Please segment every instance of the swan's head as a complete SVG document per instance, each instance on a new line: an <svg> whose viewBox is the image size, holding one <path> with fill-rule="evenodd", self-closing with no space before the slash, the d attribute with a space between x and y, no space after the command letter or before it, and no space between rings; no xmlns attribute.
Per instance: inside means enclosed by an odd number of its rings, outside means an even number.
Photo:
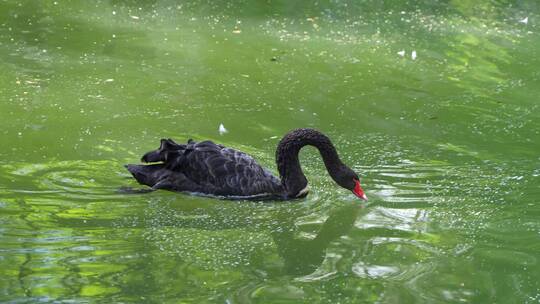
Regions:
<svg viewBox="0 0 540 304"><path fill-rule="evenodd" d="M355 186L354 187L352 191L356 196L363 200L367 201L368 199L361 186L360 187L360 183L359 179L354 179Z"/></svg>
<svg viewBox="0 0 540 304"><path fill-rule="evenodd" d="M344 166L337 175L335 179L338 184L342 187L347 189L351 191L358 197L363 200L367 201L368 200L366 195L360 184L360 180L358 176L354 171L349 168Z"/></svg>

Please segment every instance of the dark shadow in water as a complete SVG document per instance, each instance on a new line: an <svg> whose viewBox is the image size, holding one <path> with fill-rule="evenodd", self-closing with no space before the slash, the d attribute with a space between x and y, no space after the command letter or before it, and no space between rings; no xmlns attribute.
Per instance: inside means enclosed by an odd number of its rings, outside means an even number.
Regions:
<svg viewBox="0 0 540 304"><path fill-rule="evenodd" d="M363 207L356 204L348 204L332 211L329 216L320 229L315 238L311 239L300 239L295 236L297 231L295 223L296 217L289 217L282 221L278 222L279 229L273 229L271 235L277 247L278 254L283 258L285 266L285 272L292 275L306 275L315 271L322 263L326 256L326 250L331 242L348 233Z"/></svg>

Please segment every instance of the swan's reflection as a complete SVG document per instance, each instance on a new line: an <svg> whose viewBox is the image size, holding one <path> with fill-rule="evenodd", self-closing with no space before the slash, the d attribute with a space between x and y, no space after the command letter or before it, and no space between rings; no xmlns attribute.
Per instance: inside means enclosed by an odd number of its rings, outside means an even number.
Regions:
<svg viewBox="0 0 540 304"><path fill-rule="evenodd" d="M285 271L289 274L294 275L305 275L314 272L322 263L326 256L326 251L331 242L348 233L348 232L363 209L360 205L354 204L347 204L331 211L330 215L323 224L316 236L312 239L301 239L296 237L298 228L295 224L297 217L286 214L282 214L282 220L276 223L280 226L271 232L272 237L277 247L278 254L283 258Z"/></svg>
<svg viewBox="0 0 540 304"><path fill-rule="evenodd" d="M313 238L304 238L298 235L303 235L301 222L306 221L306 216L313 217L314 210L301 205L277 205L265 207L257 205L230 206L224 209L212 207L189 211L174 210L157 203L150 208L151 214L147 214L152 224L145 233L145 240L161 251L169 255L178 256L204 269L225 269L233 265L252 265L264 272L278 271L293 275L304 275L312 273L322 264L325 259L328 246L340 237L347 234L360 214L369 211L358 204L348 203L338 207L332 206L328 211L324 209L323 214L328 216L323 223L314 228L315 232ZM168 206L175 208L186 208L185 204ZM272 256L279 257L279 264L274 264Z"/></svg>

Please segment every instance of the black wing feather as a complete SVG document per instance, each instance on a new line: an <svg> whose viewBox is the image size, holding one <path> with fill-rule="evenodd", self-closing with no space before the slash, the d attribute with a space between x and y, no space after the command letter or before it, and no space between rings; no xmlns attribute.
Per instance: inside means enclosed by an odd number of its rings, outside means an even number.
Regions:
<svg viewBox="0 0 540 304"><path fill-rule="evenodd" d="M275 198L281 198L284 192L280 180L263 168L250 156L242 152L208 141L197 142L190 140L185 144L178 144L170 139L162 139L159 149L146 153L141 160L147 162L162 162L162 165L151 165L145 166L131 165L127 168L140 183L169 190L199 192L212 195L242 197L257 196L271 196Z"/></svg>

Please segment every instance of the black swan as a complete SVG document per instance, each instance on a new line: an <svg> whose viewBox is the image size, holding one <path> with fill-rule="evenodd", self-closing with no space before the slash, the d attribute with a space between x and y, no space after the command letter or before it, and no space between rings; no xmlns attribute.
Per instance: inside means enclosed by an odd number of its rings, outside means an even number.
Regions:
<svg viewBox="0 0 540 304"><path fill-rule="evenodd" d="M298 157L299 152L302 147L308 145L314 146L319 150L329 174L338 185L351 191L361 199L368 200L360 184L358 175L351 169L341 162L335 148L328 137L317 130L306 128L291 131L282 138L278 145L276 153L276 161L281 180L262 167L250 156L242 152L208 141L196 142L190 139L186 144L178 144L170 139L162 139L160 148L145 154L142 158L142 162L148 163L160 162L155 164L143 165L125 165L129 171L140 184L149 185L153 190L162 189L174 191L189 192L232 199L264 199L287 200L305 197L308 193L307 180L302 171Z"/></svg>

